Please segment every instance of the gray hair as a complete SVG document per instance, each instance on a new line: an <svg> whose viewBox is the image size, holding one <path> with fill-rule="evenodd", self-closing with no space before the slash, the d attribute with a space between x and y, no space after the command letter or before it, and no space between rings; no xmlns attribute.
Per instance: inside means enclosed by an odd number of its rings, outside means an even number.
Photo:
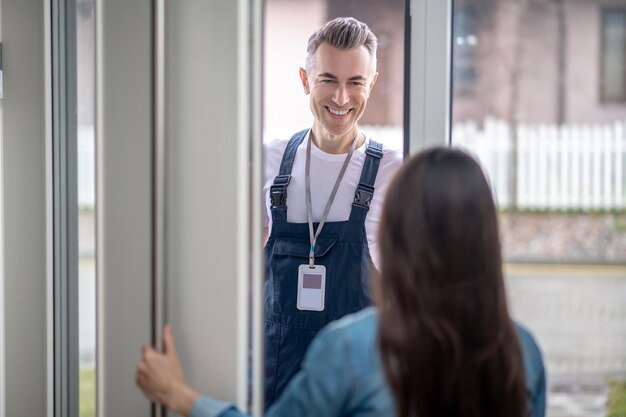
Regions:
<svg viewBox="0 0 626 417"><path fill-rule="evenodd" d="M305 66L308 72L311 68L314 54L322 43L326 42L333 47L342 50L348 50L355 49L361 46L365 46L372 58L373 68L376 68L377 38L366 24L351 17L341 17L331 20L310 36L308 43Z"/></svg>

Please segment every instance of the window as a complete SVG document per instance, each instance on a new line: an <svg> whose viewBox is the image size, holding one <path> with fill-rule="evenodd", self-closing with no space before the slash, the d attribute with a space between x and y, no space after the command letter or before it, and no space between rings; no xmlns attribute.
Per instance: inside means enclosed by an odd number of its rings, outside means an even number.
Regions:
<svg viewBox="0 0 626 417"><path fill-rule="evenodd" d="M600 90L602 102L626 102L626 9L604 9L602 13L602 52L601 59L602 61Z"/></svg>
<svg viewBox="0 0 626 417"><path fill-rule="evenodd" d="M453 35L453 48L454 52L453 73L453 85L455 94L460 95L470 95L477 77L475 62L476 60L476 50L478 46L479 38L476 31L477 27L477 18L476 11L470 7L460 7L454 12Z"/></svg>

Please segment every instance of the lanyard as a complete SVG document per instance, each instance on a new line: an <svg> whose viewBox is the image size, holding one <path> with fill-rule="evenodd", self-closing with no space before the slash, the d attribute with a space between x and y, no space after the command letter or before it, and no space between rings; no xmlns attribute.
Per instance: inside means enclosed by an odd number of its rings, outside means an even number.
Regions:
<svg viewBox="0 0 626 417"><path fill-rule="evenodd" d="M314 253L316 242L325 222L335 197L341 181L344 175L358 140L359 132L358 132L352 144L351 148L344 161L344 162L328 200L316 231L313 231L312 210L310 184L310 169L311 147L312 137L311 139L311 131L309 134L307 146L305 170L305 184L306 196L307 214L309 230L310 240L309 267L314 268Z"/></svg>

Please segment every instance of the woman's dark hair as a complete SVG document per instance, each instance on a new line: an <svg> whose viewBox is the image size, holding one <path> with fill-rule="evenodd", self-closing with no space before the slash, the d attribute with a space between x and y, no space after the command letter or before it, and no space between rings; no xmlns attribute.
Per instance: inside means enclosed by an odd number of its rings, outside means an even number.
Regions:
<svg viewBox="0 0 626 417"><path fill-rule="evenodd" d="M526 401L524 368L515 328L508 314L501 262L501 254L496 211L490 189L479 165L463 151L446 148L434 148L422 152L405 163L388 190L379 234L382 262L380 275L377 280L377 300L380 308L379 343L384 370L394 396L398 417L520 417L526 415Z"/></svg>

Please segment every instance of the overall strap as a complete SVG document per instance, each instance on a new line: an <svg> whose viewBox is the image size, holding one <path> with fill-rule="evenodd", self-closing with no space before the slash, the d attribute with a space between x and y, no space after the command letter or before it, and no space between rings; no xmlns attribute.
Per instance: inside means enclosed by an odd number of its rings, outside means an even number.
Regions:
<svg viewBox="0 0 626 417"><path fill-rule="evenodd" d="M279 173L275 178L273 184L270 188L270 196L272 219L273 223L280 222L286 222L287 218L287 188L289 184L291 176L291 172L296 153L299 146L307 135L309 129L306 129L293 135L287 145L282 158Z"/></svg>
<svg viewBox="0 0 626 417"><path fill-rule="evenodd" d="M374 186L379 167L380 161L383 156L383 145L370 139L366 152L366 156L362 170L360 179L355 194L349 221L364 221L368 212L370 204L374 194Z"/></svg>

